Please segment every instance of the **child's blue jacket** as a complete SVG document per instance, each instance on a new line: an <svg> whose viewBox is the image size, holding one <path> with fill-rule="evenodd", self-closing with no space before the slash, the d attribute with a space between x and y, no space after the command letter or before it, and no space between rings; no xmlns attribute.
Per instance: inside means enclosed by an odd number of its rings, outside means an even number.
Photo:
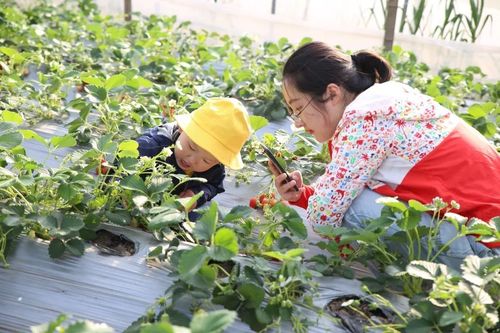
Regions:
<svg viewBox="0 0 500 333"><path fill-rule="evenodd" d="M175 122L171 122L155 127L149 130L140 137L136 139L139 145L138 149L140 156L147 156L152 157L160 153L164 147L172 147L175 143L180 134L178 126ZM225 169L222 164L218 164L204 172L194 172L190 177L198 177L206 179L206 183L195 181L189 181L175 190L173 194L178 194L187 189L189 189L195 193L202 191L205 193L197 200L197 207L199 207L219 193L224 192L223 181L225 177ZM167 163L175 167L177 174L186 174L177 164L175 157L174 149L172 149L172 154L166 160ZM179 182L175 177L171 177L175 185Z"/></svg>

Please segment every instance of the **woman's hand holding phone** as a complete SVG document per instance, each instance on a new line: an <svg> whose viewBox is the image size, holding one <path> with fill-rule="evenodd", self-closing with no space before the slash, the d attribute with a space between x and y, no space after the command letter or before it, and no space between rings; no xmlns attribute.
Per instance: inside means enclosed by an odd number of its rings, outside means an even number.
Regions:
<svg viewBox="0 0 500 333"><path fill-rule="evenodd" d="M276 188L282 199L287 201L294 202L298 200L302 194L302 190L303 182L301 173L297 170L290 173L289 174L280 172L271 161L268 161L268 167L275 177L275 184ZM287 176L291 178L291 180L287 180Z"/></svg>

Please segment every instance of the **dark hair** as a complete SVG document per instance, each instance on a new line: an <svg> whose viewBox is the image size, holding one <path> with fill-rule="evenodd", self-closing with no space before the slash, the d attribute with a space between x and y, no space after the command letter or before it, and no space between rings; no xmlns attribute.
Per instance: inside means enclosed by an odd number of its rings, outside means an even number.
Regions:
<svg viewBox="0 0 500 333"><path fill-rule="evenodd" d="M291 80L299 91L309 94L319 99L324 93L328 84L334 83L342 87L348 91L357 95L373 85L377 82L381 83L390 80L392 72L391 66L384 58L370 51L360 51L350 56L330 47L326 44L321 42L312 42L302 46L293 53L285 64L283 71L283 78Z"/></svg>

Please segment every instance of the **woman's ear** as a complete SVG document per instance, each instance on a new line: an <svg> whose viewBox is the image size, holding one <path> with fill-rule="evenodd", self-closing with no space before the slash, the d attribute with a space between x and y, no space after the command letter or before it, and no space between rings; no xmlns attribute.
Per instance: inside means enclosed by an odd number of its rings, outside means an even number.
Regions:
<svg viewBox="0 0 500 333"><path fill-rule="evenodd" d="M331 83L327 85L324 97L325 101L331 100L335 102L339 100L337 99L342 96L342 89L337 84Z"/></svg>

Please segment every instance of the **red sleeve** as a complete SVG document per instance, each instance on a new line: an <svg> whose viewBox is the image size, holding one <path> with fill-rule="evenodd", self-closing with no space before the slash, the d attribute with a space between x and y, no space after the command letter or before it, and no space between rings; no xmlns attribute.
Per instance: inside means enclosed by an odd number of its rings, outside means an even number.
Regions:
<svg viewBox="0 0 500 333"><path fill-rule="evenodd" d="M307 209L309 197L314 194L314 190L313 186L305 185L301 196L297 201L293 202L289 202L290 204L298 206L302 208ZM332 140L329 140L327 144L330 155L331 156L332 156L333 146Z"/></svg>
<svg viewBox="0 0 500 333"><path fill-rule="evenodd" d="M308 204L308 200L310 196L314 194L314 188L311 186L306 185L302 187L304 188L304 189L300 197L297 201L292 202L288 202L293 205L294 205L307 209Z"/></svg>

